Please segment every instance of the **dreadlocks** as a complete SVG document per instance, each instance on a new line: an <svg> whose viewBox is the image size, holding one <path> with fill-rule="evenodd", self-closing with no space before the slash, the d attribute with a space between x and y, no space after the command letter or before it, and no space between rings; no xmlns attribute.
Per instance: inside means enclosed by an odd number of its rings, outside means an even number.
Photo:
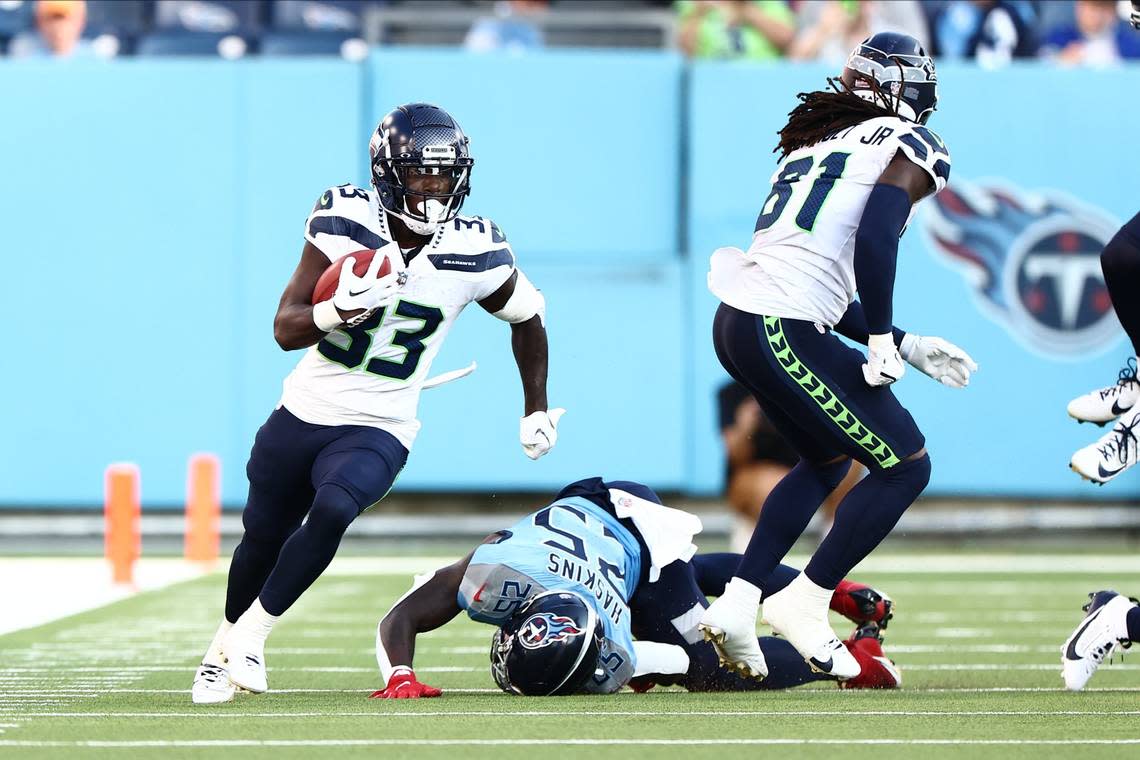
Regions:
<svg viewBox="0 0 1140 760"><path fill-rule="evenodd" d="M796 96L801 102L789 114L789 122L778 132L780 139L774 151L779 151L781 160L794 150L814 144L828 135L872 118L897 115L882 104L867 101L853 94L850 87L841 80L828 79L828 84L835 90L800 93ZM879 92L881 101L888 102ZM871 85L877 90L877 82Z"/></svg>

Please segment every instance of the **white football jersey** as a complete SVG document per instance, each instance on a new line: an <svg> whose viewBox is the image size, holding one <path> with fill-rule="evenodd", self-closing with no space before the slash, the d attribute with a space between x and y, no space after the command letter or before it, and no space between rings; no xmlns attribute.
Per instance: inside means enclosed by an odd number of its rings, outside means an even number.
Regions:
<svg viewBox="0 0 1140 760"><path fill-rule="evenodd" d="M937 193L947 184L951 159L943 141L926 127L894 117L877 117L832 134L817 143L788 154L771 177L771 191L762 206L748 251L724 247L712 253L708 284L711 291L726 304L750 313L817 322L830 327L837 323L855 297L856 287L853 262L855 235L872 188L898 151L931 175Z"/></svg>
<svg viewBox="0 0 1140 760"><path fill-rule="evenodd" d="M309 423L325 425L365 425L390 431L409 451L419 429L417 409L422 384L449 330L466 305L492 295L516 270L513 251L497 226L488 218L461 216L442 226L406 266L403 261L392 262L406 277L395 300L355 327L335 329L308 350L285 380L281 404L297 417ZM348 184L326 190L306 222L305 237L332 261L355 251L380 248L392 241L385 215L374 193Z"/></svg>

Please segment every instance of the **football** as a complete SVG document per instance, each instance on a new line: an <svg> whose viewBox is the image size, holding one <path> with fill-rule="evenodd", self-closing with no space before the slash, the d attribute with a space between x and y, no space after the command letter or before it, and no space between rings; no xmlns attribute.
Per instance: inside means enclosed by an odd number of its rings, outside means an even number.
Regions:
<svg viewBox="0 0 1140 760"><path fill-rule="evenodd" d="M317 281L312 296L312 304L317 304L333 297L337 287L342 266L345 259L349 257L354 258L353 272L358 276L365 275L377 251L373 250L362 250L345 255L331 263ZM388 275L392 270L392 266L385 253L385 260L380 264L378 276Z"/></svg>

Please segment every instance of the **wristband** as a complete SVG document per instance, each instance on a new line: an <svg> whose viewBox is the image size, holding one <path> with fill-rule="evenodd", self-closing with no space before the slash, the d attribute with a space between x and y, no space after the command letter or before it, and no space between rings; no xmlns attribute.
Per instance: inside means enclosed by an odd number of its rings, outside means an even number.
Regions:
<svg viewBox="0 0 1140 760"><path fill-rule="evenodd" d="M315 324L322 332L329 332L340 326L344 322L331 299L316 304L313 308L312 313L312 317Z"/></svg>

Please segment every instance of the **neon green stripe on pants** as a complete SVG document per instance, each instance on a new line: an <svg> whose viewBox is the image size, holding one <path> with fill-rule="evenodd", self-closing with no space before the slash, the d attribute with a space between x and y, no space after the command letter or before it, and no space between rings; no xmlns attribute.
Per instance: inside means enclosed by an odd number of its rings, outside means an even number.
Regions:
<svg viewBox="0 0 1140 760"><path fill-rule="evenodd" d="M899 463L899 459L890 447L857 418L824 383L817 378L806 365L801 362L792 350L783 332L781 319L764 315L765 337L775 357L787 373L820 407L848 437L874 457L881 467L888 468Z"/></svg>

